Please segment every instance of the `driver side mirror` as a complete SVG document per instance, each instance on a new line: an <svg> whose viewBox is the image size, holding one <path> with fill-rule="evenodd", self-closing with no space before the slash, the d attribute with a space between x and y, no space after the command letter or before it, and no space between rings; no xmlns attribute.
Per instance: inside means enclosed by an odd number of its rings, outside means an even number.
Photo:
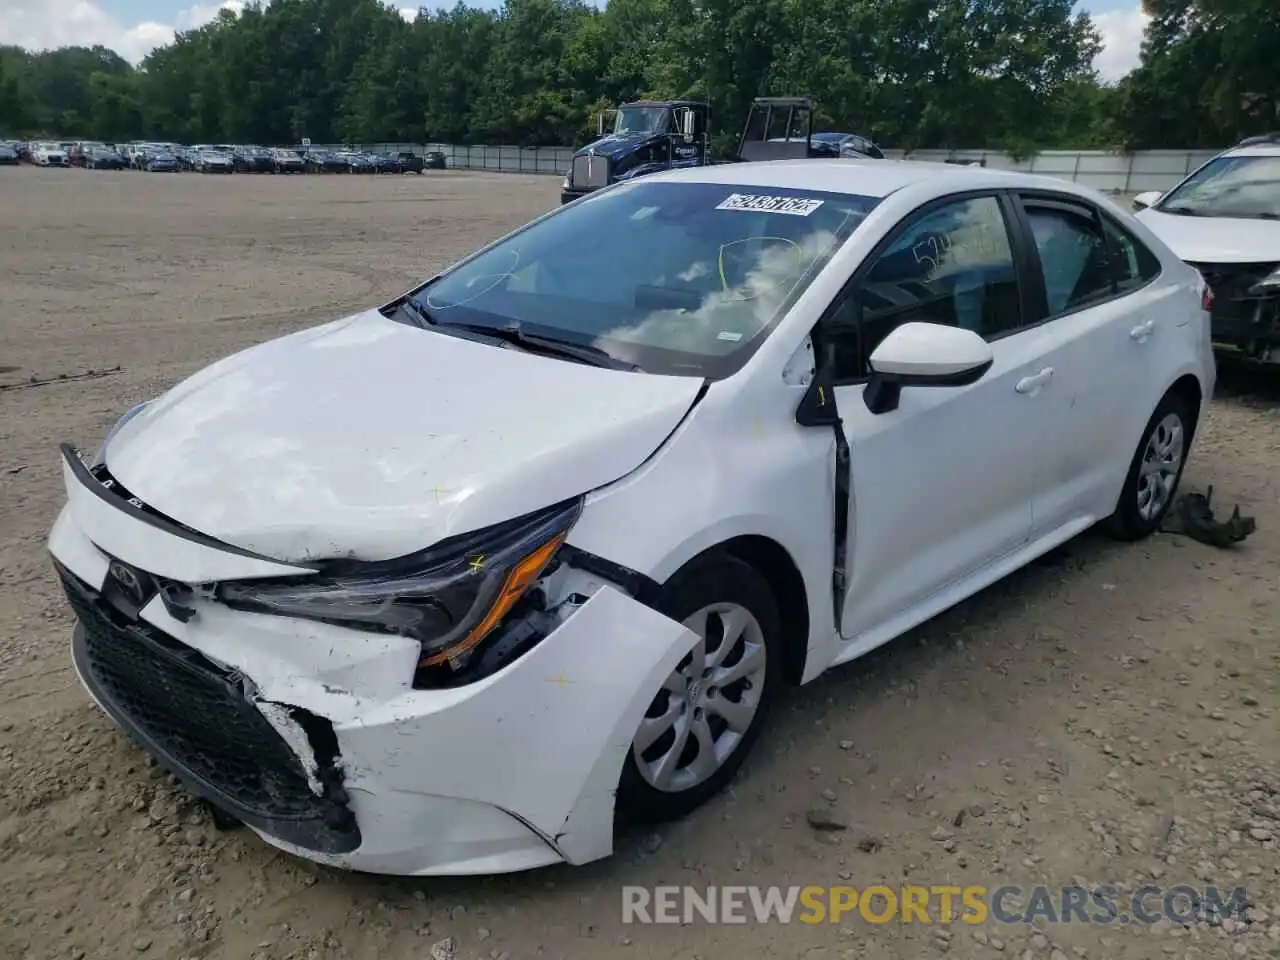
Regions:
<svg viewBox="0 0 1280 960"><path fill-rule="evenodd" d="M1134 211L1139 211L1151 207L1160 199L1162 195L1160 191L1148 191L1136 195L1131 202L1131 206Z"/></svg>
<svg viewBox="0 0 1280 960"><path fill-rule="evenodd" d="M975 332L962 328L923 322L909 322L894 329L881 342L869 359L871 374L862 397L870 412L878 415L897 409L902 387L953 387L966 386L979 380L992 367L993 355L990 345Z"/></svg>

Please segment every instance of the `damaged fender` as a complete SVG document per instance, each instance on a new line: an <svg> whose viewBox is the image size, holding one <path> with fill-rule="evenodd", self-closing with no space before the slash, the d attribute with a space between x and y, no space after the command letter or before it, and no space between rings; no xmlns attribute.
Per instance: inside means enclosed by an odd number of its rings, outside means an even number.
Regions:
<svg viewBox="0 0 1280 960"><path fill-rule="evenodd" d="M361 716L359 725L337 729L342 754L377 772L380 787L482 802L506 811L536 831L570 863L579 864L609 856L613 849L614 799L626 753L652 699L670 673L697 642L697 634L612 587L605 585L549 636L509 668L466 688L408 694ZM360 772L349 767L348 789L356 796L362 788ZM553 745L553 749L529 749L530 743Z"/></svg>

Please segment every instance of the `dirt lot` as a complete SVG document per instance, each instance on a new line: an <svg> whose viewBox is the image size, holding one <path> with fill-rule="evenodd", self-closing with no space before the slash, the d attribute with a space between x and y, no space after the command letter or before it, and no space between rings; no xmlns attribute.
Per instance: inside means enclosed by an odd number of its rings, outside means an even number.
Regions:
<svg viewBox="0 0 1280 960"><path fill-rule="evenodd" d="M69 616L48 568L43 540L62 498L56 442L93 446L118 414L228 351L390 298L430 271L556 203L556 179L456 173L400 178L217 178L0 169L0 723L0 956L18 958L444 958L501 958L914 958L944 953L967 957L1280 957L1280 442L1280 377L1224 373L1186 481L1257 516L1260 531L1236 552L1217 551L1172 534L1123 548L1090 535L866 659L792 695L734 790L683 824L626 839L607 863L490 880L412 882L339 874L277 855L246 830L221 832L92 706L68 667ZM855 915L835 924L623 926L622 884L1050 884L1245 886L1253 904L1248 923L1157 925L871 925ZM818 834L805 822L809 808L827 807L847 828Z"/></svg>

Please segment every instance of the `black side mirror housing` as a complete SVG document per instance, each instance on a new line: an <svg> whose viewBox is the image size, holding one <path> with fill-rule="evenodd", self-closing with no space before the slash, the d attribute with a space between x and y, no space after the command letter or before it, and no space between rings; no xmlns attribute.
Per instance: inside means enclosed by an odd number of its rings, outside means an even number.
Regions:
<svg viewBox="0 0 1280 960"><path fill-rule="evenodd" d="M900 399L901 391L904 386L921 387L958 387L971 385L981 379L993 365L992 359L980 365L951 374L939 375L910 375L882 373L873 369L864 389L863 398L869 411L877 415L887 413L897 409Z"/></svg>

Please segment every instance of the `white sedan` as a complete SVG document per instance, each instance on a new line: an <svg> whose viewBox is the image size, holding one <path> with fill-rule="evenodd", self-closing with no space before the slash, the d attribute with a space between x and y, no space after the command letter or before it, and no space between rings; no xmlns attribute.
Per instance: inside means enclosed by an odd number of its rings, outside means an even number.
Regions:
<svg viewBox="0 0 1280 960"><path fill-rule="evenodd" d="M74 667L97 704L194 791L280 848L331 865L387 874L486 873L596 860L612 853L615 817L648 822L686 815L727 784L759 735L778 691L866 653L1101 521L1127 540L1151 534L1169 507L1215 378L1202 280L1138 222L1098 193L1057 180L918 162L822 160L703 167L647 177L592 193L500 239L388 305L265 343L220 361L120 419L95 455L62 447L67 501L48 542L76 616Z"/></svg>
<svg viewBox="0 0 1280 960"><path fill-rule="evenodd" d="M30 155L34 164L40 166L56 166L65 167L70 165L67 151L60 143L42 142L34 145L31 149Z"/></svg>

